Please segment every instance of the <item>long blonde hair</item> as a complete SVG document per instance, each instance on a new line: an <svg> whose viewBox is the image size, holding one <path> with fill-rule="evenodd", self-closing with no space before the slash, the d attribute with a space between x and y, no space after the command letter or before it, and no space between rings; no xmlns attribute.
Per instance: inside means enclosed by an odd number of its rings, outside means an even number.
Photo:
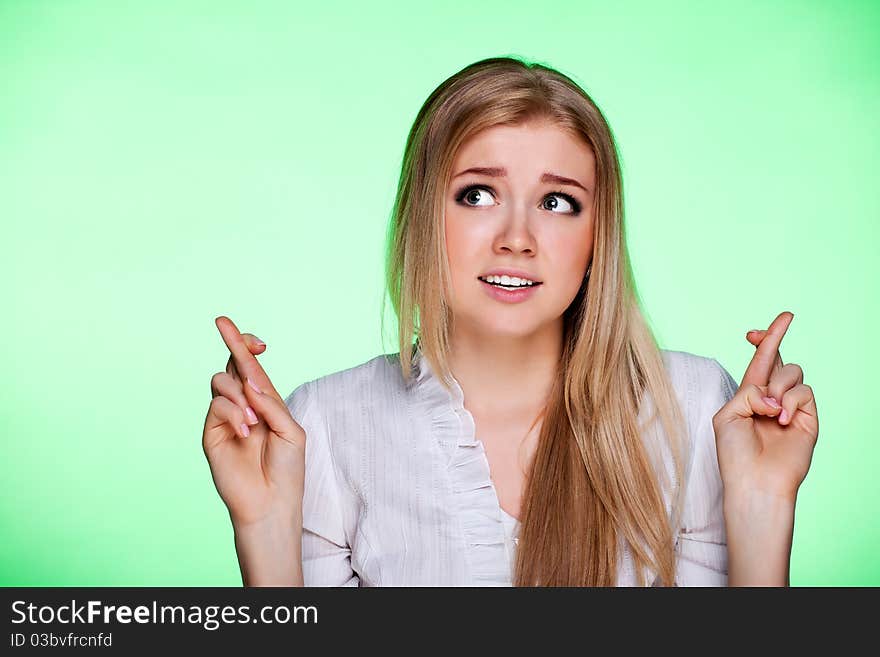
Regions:
<svg viewBox="0 0 880 657"><path fill-rule="evenodd" d="M604 116L586 92L567 76L544 65L501 56L472 63L440 84L423 104L407 137L397 194L387 235L386 282L398 324L399 356L402 375L409 383L417 347L449 391L451 374L448 364L450 315L445 291L451 289L443 226L445 194L455 154L462 143L480 130L499 125L517 125L533 119L548 119L592 147L596 162L594 253L587 278L564 315L563 351L556 381L544 411L544 418L524 494L514 579L515 585L580 586L613 586L617 580L620 538L629 544L640 586L646 584L643 567L653 568L661 585L674 584L673 528L663 498L663 485L673 490L673 517L680 513L687 436L683 418L657 344L641 312L624 235L623 190L616 145ZM653 401L651 423L659 416L664 430L656 437L637 421L646 392ZM652 457L654 447L668 447L675 470L672 481Z"/></svg>

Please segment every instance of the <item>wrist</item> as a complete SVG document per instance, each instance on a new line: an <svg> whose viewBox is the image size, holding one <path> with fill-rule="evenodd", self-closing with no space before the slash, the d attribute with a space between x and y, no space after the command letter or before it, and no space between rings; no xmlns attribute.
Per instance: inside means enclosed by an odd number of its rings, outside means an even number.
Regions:
<svg viewBox="0 0 880 657"><path fill-rule="evenodd" d="M293 510L289 508L283 511L266 513L263 517L246 519L237 518L230 514L230 518L235 534L245 536L258 535L266 533L274 533L287 529L302 528L302 514L300 509Z"/></svg>
<svg viewBox="0 0 880 657"><path fill-rule="evenodd" d="M729 511L733 513L754 513L763 511L781 513L789 510L793 511L796 503L796 493L774 491L749 485L735 486L724 486L723 504L725 512Z"/></svg>
<svg viewBox="0 0 880 657"><path fill-rule="evenodd" d="M232 526L237 533L258 533L266 529L275 529L287 527L302 527L302 494L294 495L292 502L289 495L282 496L277 495L259 515L250 512L237 514L227 505Z"/></svg>

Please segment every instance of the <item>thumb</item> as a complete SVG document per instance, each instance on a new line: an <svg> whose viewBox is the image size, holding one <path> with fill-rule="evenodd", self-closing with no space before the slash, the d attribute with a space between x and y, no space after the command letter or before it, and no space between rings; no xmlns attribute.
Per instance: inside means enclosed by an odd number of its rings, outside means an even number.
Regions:
<svg viewBox="0 0 880 657"><path fill-rule="evenodd" d="M288 408L284 402L262 391L251 379L246 377L243 388L247 400L259 415L264 419L270 430L284 440L303 450L305 446L305 432L293 418Z"/></svg>
<svg viewBox="0 0 880 657"><path fill-rule="evenodd" d="M722 425L734 421L750 418L756 415L772 417L780 413L782 408L778 401L768 395L768 386L758 386L754 384L748 384L741 387L731 399L718 411L713 419L715 423Z"/></svg>

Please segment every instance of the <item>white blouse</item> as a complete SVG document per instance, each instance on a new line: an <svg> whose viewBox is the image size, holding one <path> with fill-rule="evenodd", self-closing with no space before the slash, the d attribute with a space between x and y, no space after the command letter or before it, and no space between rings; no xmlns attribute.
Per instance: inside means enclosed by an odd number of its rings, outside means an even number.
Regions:
<svg viewBox="0 0 880 657"><path fill-rule="evenodd" d="M473 417L463 404L462 387L453 379L453 395L447 392L419 350L415 354L414 380L405 386L396 353L380 355L360 365L301 384L284 400L292 415L307 433L302 548L303 573L305 586L511 586L518 522L500 507L482 443L476 437ZM727 582L727 550L722 505L722 487L717 460L712 417L739 388L727 371L716 360L678 351L660 351L686 417L691 447L686 479L685 501L674 543L678 586L724 586ZM671 459L657 435L642 436L663 482L668 512L672 521L672 489L676 484ZM637 585L634 563L627 543L621 538L617 586ZM645 582L655 582L656 573L649 570ZM648 395L639 417L651 407Z"/></svg>

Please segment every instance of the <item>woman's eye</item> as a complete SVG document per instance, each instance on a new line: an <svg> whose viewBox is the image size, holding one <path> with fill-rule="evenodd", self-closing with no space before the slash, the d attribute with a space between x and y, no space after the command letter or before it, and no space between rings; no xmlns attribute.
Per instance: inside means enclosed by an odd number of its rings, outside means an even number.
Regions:
<svg viewBox="0 0 880 657"><path fill-rule="evenodd" d="M468 205L475 207L480 206L493 205L491 193L487 188L479 186L472 186L464 189L456 195L456 200L461 203L463 201ZM479 203L484 200L489 201L488 203Z"/></svg>
<svg viewBox="0 0 880 657"><path fill-rule="evenodd" d="M563 213L578 214L580 211L580 205L574 198L567 194L560 192L550 194L546 197L543 206L545 209L554 210L559 207L559 200L561 200L563 205ZM549 206L547 205L547 201L551 202Z"/></svg>

